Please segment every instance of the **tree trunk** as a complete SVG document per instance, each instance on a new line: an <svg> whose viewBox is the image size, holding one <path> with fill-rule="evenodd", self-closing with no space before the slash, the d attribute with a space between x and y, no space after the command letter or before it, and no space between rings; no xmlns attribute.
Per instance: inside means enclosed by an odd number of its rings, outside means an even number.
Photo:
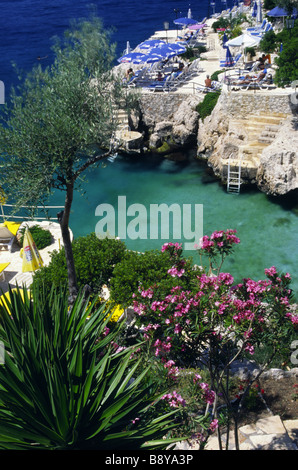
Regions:
<svg viewBox="0 0 298 470"><path fill-rule="evenodd" d="M77 280L71 241L69 227L69 220L70 214L73 198L73 183L68 183L66 193L64 210L58 219L60 223L61 230L65 253L68 276L69 302L72 306L77 296L78 292Z"/></svg>

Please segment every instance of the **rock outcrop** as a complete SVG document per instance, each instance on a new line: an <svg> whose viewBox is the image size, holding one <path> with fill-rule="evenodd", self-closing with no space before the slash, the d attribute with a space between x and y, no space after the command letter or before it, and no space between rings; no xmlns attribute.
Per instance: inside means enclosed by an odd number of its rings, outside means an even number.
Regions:
<svg viewBox="0 0 298 470"><path fill-rule="evenodd" d="M202 98L194 95L172 95L163 93L161 94L151 94L143 95L140 101L141 115L141 124L142 128L148 136L148 144L150 151L166 154L176 150L180 151L187 147L196 145L198 128L199 115L195 108Z"/></svg>
<svg viewBox="0 0 298 470"><path fill-rule="evenodd" d="M228 163L230 159L230 168L238 167L241 159L241 177L242 183L256 184L260 190L270 195L284 195L298 188L298 120L289 108L287 113L266 110L265 104L263 112L261 105L259 112L244 114L240 111L237 116L230 103L227 108L228 95L223 92L211 115L203 120L199 120L198 139L198 157L206 160L216 176L226 183L227 178Z"/></svg>
<svg viewBox="0 0 298 470"><path fill-rule="evenodd" d="M270 195L283 195L298 188L298 121L293 117L288 119L281 127L272 144L265 148L262 153L260 160L260 164L257 173L257 184L260 190Z"/></svg>

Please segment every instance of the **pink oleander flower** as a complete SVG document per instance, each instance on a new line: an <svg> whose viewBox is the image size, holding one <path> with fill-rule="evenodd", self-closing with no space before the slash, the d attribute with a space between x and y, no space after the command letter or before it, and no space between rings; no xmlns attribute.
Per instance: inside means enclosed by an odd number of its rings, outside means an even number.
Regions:
<svg viewBox="0 0 298 470"><path fill-rule="evenodd" d="M198 374L196 373L193 379L193 382L196 384L202 377Z"/></svg>
<svg viewBox="0 0 298 470"><path fill-rule="evenodd" d="M166 394L160 398L163 399L167 401L169 403L170 407L177 407L180 405L185 406L186 403L182 396L180 395L175 391L174 391L171 393Z"/></svg>
<svg viewBox="0 0 298 470"><path fill-rule="evenodd" d="M206 383L201 383L199 384L204 393L203 396L203 397L207 404L213 404L215 397L215 393L214 391L209 389L209 385Z"/></svg>
<svg viewBox="0 0 298 470"><path fill-rule="evenodd" d="M182 329L181 325L180 324L176 324L174 329L174 333L177 334L181 333Z"/></svg>
<svg viewBox="0 0 298 470"><path fill-rule="evenodd" d="M271 268L265 269L265 274L269 277L271 277L275 275L276 274L277 274L276 268L273 265Z"/></svg>
<svg viewBox="0 0 298 470"><path fill-rule="evenodd" d="M254 348L249 342L245 347L245 351L246 351L250 352L248 353L252 355L254 354Z"/></svg>
<svg viewBox="0 0 298 470"><path fill-rule="evenodd" d="M209 426L209 428L211 432L215 432L218 427L218 419L214 419L213 422L212 420Z"/></svg>
<svg viewBox="0 0 298 470"><path fill-rule="evenodd" d="M178 270L177 267L174 266L167 271L169 275L170 274L173 277L181 277L185 272L185 270L183 269Z"/></svg>
<svg viewBox="0 0 298 470"><path fill-rule="evenodd" d="M109 328L105 326L104 330L104 334L103 332L104 336L106 336L110 333L110 329Z"/></svg>
<svg viewBox="0 0 298 470"><path fill-rule="evenodd" d="M294 324L298 324L298 315L296 315L292 313L288 312L287 314L286 312L286 317L290 319L289 320L293 323L292 324L296 325Z"/></svg>

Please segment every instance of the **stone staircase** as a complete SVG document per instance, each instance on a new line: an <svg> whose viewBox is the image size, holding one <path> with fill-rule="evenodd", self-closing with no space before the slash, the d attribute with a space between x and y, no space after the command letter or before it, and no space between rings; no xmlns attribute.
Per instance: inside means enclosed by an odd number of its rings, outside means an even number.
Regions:
<svg viewBox="0 0 298 470"><path fill-rule="evenodd" d="M119 148L126 151L133 150L137 149L143 137L139 132L131 131L129 124L129 120L128 115L126 110L122 109L121 106L113 105L113 117L116 123L116 130L113 138L110 145Z"/></svg>
<svg viewBox="0 0 298 470"><path fill-rule="evenodd" d="M282 113L271 113L269 114L263 113L252 114L243 119L233 119L232 121L234 126L242 128L245 128L248 138L246 143L239 146L239 152L237 158L229 159L229 166L228 173L239 172L239 166L241 166L240 175L242 180L252 180L256 175L260 162L262 151L273 142L280 127L283 121L288 116ZM229 177L227 183L227 187L229 190L230 184Z"/></svg>

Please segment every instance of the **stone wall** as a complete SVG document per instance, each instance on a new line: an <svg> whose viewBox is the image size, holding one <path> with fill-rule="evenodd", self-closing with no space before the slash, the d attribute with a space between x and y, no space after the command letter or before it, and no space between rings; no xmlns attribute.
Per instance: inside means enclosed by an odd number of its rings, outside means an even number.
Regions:
<svg viewBox="0 0 298 470"><path fill-rule="evenodd" d="M145 131L149 137L149 146L150 150L165 153L169 153L174 150L182 150L190 145L195 146L197 142L197 135L199 115L196 109L197 104L202 101L203 97L197 95L159 92L161 93L147 93L142 94L139 100L140 114L140 122L141 130Z"/></svg>
<svg viewBox="0 0 298 470"><path fill-rule="evenodd" d="M143 93L140 98L140 108L142 115L142 120L144 125L150 127L154 126L157 123L169 119L178 108L185 98L185 95L160 92L161 93L155 92L157 93Z"/></svg>
<svg viewBox="0 0 298 470"><path fill-rule="evenodd" d="M292 106L289 94L275 94L274 91L265 91L261 93L257 91L256 93L244 91L244 92L239 91L233 92L223 90L220 98L223 110L231 117L244 117L250 114L258 113L258 111L269 113L277 113L292 114Z"/></svg>

